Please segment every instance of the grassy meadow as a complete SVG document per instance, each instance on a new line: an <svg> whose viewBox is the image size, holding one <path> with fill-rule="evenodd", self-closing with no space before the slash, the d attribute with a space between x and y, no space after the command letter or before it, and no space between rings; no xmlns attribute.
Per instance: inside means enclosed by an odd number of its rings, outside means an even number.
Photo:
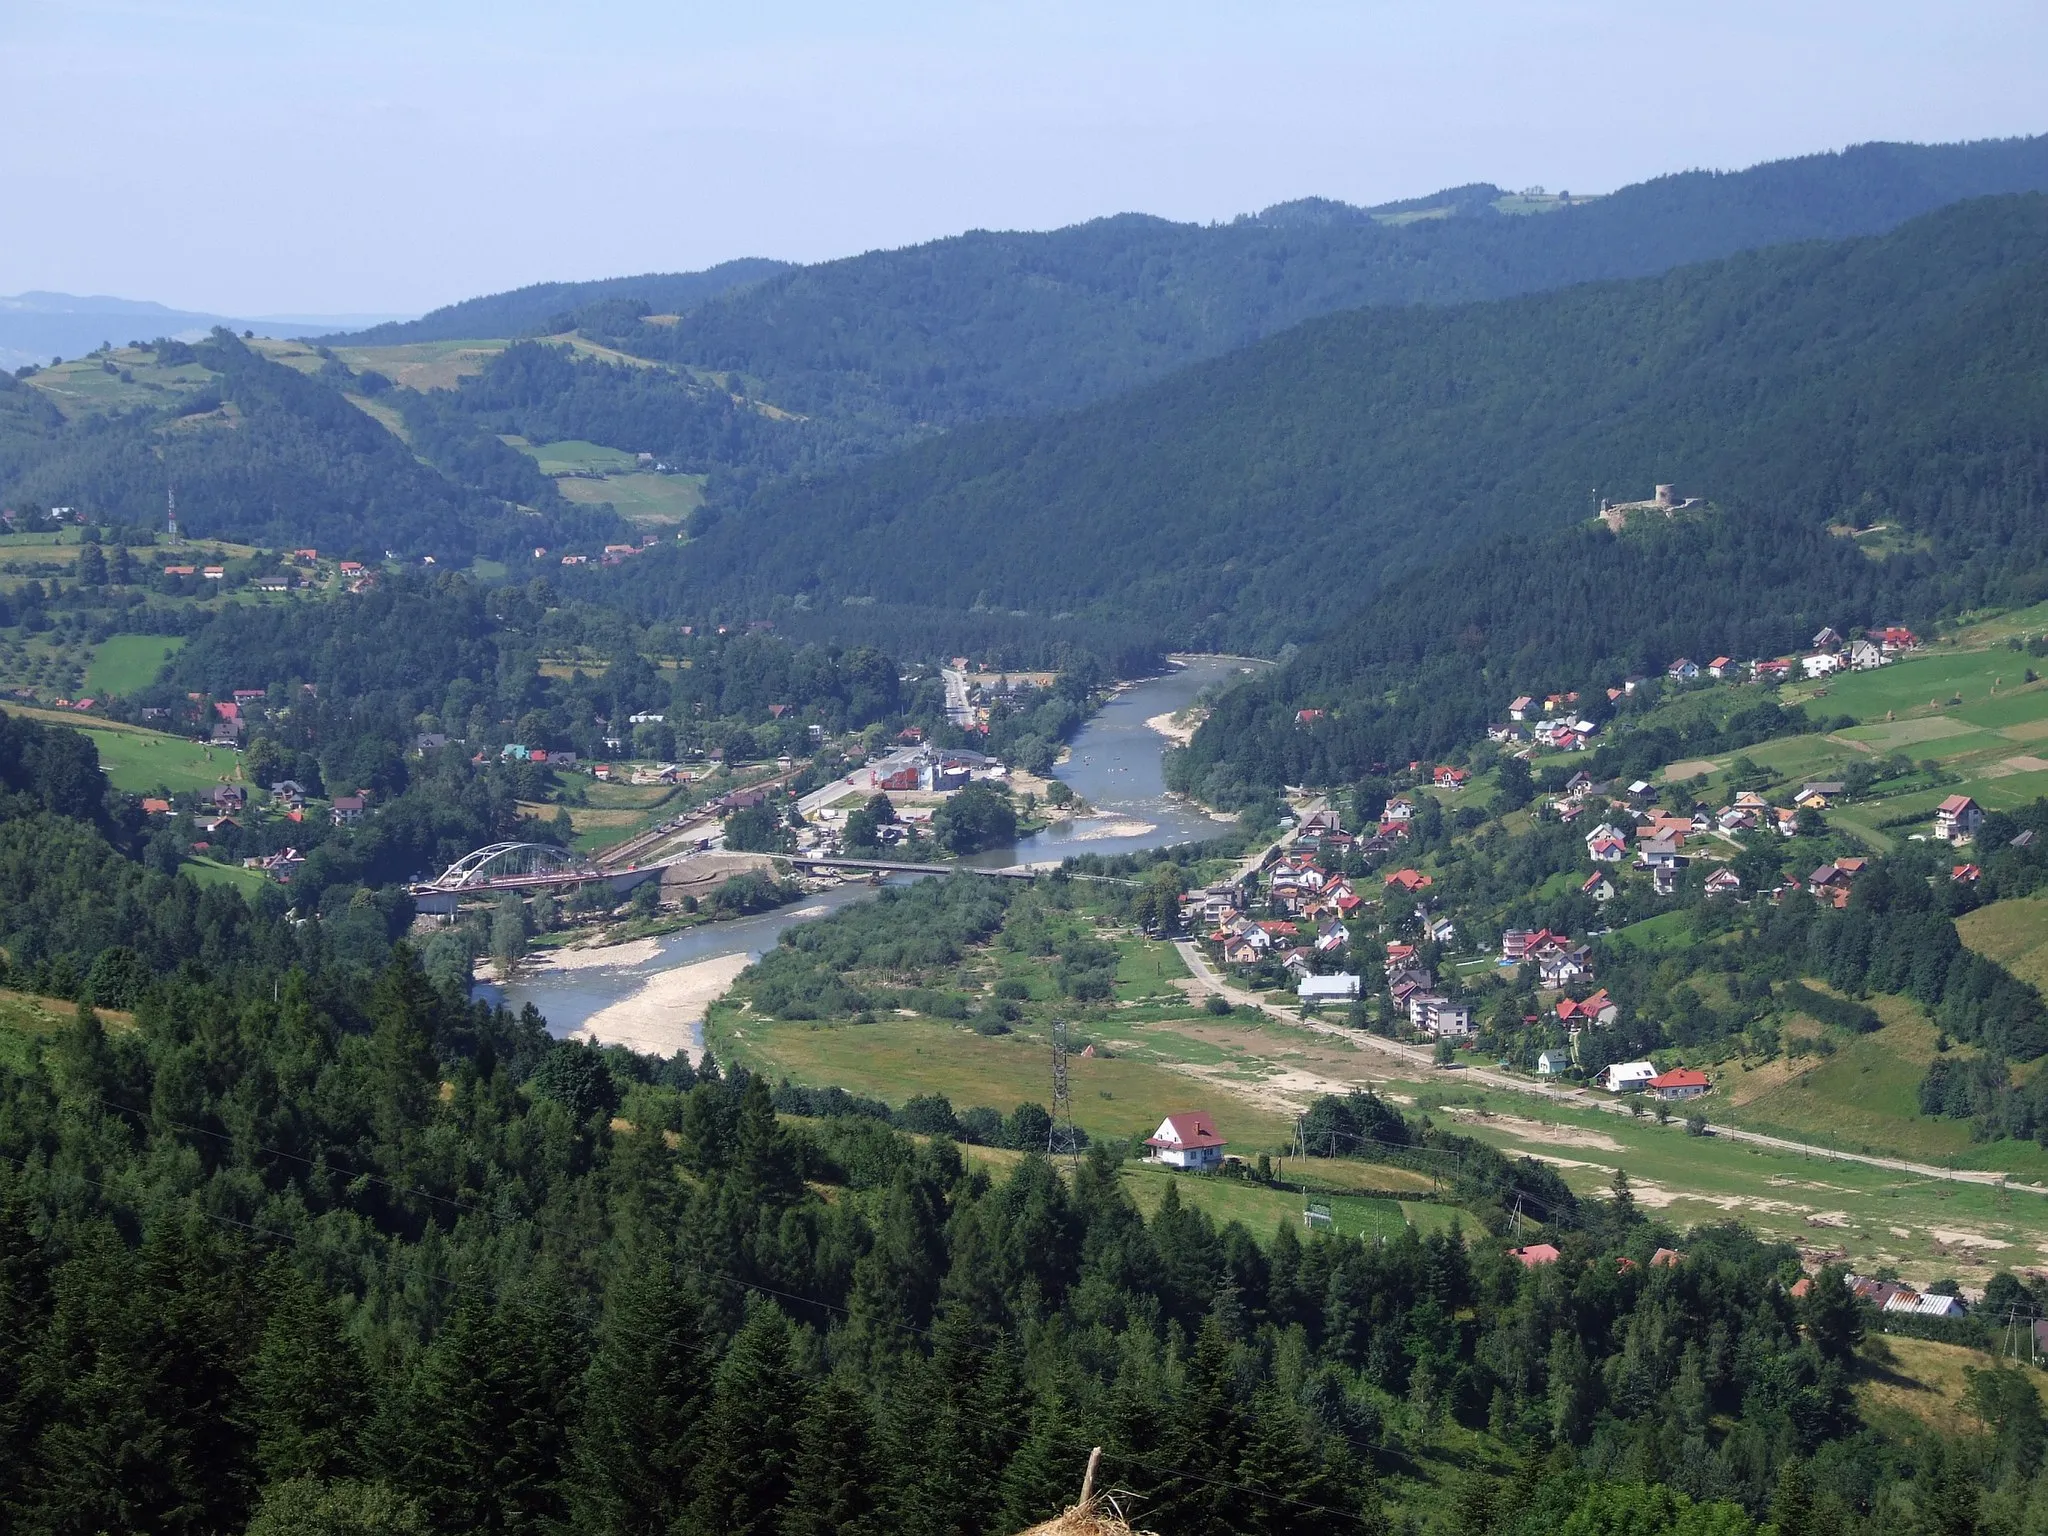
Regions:
<svg viewBox="0 0 2048 1536"><path fill-rule="evenodd" d="M85 686L90 692L100 695L126 695L136 693L154 682L163 665L183 647L185 640L183 636L115 635L95 647L85 675Z"/></svg>
<svg viewBox="0 0 2048 1536"><path fill-rule="evenodd" d="M149 729L60 712L8 704L0 707L47 724L59 724L86 731L99 753L101 765L115 789L132 794L152 794L163 788L175 791L203 790L223 781L240 781L240 759L236 751Z"/></svg>

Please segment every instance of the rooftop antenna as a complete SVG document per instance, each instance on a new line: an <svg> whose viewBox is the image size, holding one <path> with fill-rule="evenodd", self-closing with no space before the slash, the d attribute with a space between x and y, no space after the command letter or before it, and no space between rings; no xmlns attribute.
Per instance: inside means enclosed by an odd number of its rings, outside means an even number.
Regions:
<svg viewBox="0 0 2048 1536"><path fill-rule="evenodd" d="M1047 1154L1053 1158L1065 1157L1072 1159L1078 1155L1078 1138L1073 1124L1067 1067L1069 1041L1067 1020L1056 1018L1051 1021L1052 1107Z"/></svg>

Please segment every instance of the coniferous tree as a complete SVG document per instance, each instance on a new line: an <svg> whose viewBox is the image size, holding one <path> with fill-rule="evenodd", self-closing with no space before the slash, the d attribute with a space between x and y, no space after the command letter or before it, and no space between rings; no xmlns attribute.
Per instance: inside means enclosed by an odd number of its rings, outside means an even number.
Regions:
<svg viewBox="0 0 2048 1536"><path fill-rule="evenodd" d="M772 1304L750 1302L745 1322L718 1367L710 1405L704 1418L691 1507L679 1528L687 1536L770 1536L795 1478L797 1427L804 1408L804 1388L796 1366L789 1323Z"/></svg>
<svg viewBox="0 0 2048 1536"><path fill-rule="evenodd" d="M665 1255L656 1254L614 1281L596 1352L583 1386L583 1409L575 1444L575 1502L579 1518L590 1530L626 1536L638 1531L667 1531L689 1506L691 1459L710 1379L709 1345L697 1300L688 1292Z"/></svg>
<svg viewBox="0 0 2048 1536"><path fill-rule="evenodd" d="M268 1266L266 1277L269 1306L263 1333L249 1372L258 1460L269 1482L300 1478L329 1479L352 1476L362 1464L361 1434L373 1408L365 1363L323 1295L280 1257Z"/></svg>
<svg viewBox="0 0 2048 1536"><path fill-rule="evenodd" d="M881 1474L876 1462L874 1429L866 1401L856 1383L835 1373L813 1387L798 1434L798 1445L789 1496L781 1516L777 1536L878 1536L887 1526L881 1507Z"/></svg>

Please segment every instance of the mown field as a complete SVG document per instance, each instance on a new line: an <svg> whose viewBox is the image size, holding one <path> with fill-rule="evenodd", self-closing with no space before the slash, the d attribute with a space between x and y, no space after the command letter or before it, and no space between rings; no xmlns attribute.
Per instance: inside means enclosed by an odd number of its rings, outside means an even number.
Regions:
<svg viewBox="0 0 2048 1536"><path fill-rule="evenodd" d="M2039 988L2048 989L2048 896L2002 900L1967 914L1956 923L1960 934L1969 947L2003 964L2016 975Z"/></svg>
<svg viewBox="0 0 2048 1536"><path fill-rule="evenodd" d="M185 640L183 636L115 635L95 647L85 675L85 687L94 694L119 696L136 693L154 682L163 665L183 647Z"/></svg>
<svg viewBox="0 0 2048 1536"><path fill-rule="evenodd" d="M114 788L130 794L150 794L166 788L173 791L201 790L224 781L240 781L240 757L232 748L218 747L153 730L43 709L7 704L0 707L47 724L59 724L86 731L99 752L101 764Z"/></svg>

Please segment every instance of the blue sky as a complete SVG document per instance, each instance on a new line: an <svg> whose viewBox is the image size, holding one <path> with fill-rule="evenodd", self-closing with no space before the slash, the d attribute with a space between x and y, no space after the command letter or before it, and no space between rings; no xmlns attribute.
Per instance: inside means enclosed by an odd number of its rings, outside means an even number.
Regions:
<svg viewBox="0 0 2048 1536"><path fill-rule="evenodd" d="M814 260L980 228L1044 228L1128 209L1209 221L1309 193L1371 203L1473 180L1594 192L1695 165L1726 168L1873 139L1953 140L2048 130L2048 6L2033 3L1554 3L1115 3L728 3L492 0L0 0L0 90L13 126L0 140L0 288L103 292L231 313L409 311L534 280L693 268L747 253Z"/></svg>

